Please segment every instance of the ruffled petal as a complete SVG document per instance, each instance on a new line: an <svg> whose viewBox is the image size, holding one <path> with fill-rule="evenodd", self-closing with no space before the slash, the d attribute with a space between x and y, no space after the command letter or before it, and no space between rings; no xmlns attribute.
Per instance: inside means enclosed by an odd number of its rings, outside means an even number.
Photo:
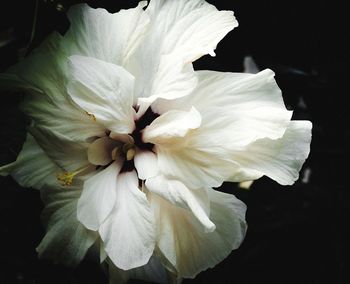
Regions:
<svg viewBox="0 0 350 284"><path fill-rule="evenodd" d="M41 94L49 97L57 102L64 100L66 95L65 88L66 77L65 73L66 59L67 55L61 50L62 37L59 33L54 32L37 48L27 57L16 65L10 68L7 72L10 74L15 74L23 82L21 85L25 82L33 88L39 89Z"/></svg>
<svg viewBox="0 0 350 284"><path fill-rule="evenodd" d="M109 263L109 268L110 284L116 284L127 283L129 279L134 279L152 282L153 283L169 283L167 273L159 258L155 256L152 256L149 261L146 265L125 271L113 265L113 263Z"/></svg>
<svg viewBox="0 0 350 284"><path fill-rule="evenodd" d="M143 9L147 5L147 1L141 1L136 8L128 9L112 14L106 10L101 8L94 9L85 4L80 4L72 6L67 13L71 24L70 28L64 37L64 46L68 54L73 55L73 54L96 58L108 62L120 65L131 55L139 44L143 37L149 21L148 17Z"/></svg>
<svg viewBox="0 0 350 284"><path fill-rule="evenodd" d="M168 201L174 205L182 208L189 209L198 220L203 226L206 232L211 232L215 230L215 226L209 218L210 207L206 189L189 190L181 181L167 179L162 176L158 176L153 178L147 179L145 184L148 190L164 198Z"/></svg>
<svg viewBox="0 0 350 284"><path fill-rule="evenodd" d="M31 135L27 133L27 137L22 149L17 158L16 161L7 165L0 167L0 175L11 175L21 186L26 187L32 187L36 189L40 189L43 185L47 183L54 178L61 170L56 166L39 146Z"/></svg>
<svg viewBox="0 0 350 284"><path fill-rule="evenodd" d="M61 171L72 172L82 169L87 168L91 165L88 160L87 155L88 143L74 141L64 135L43 127L34 127L32 126L28 128L29 133L34 137L38 144L50 158L51 160L61 168Z"/></svg>
<svg viewBox="0 0 350 284"><path fill-rule="evenodd" d="M91 177L84 182L84 188L81 196L78 201L77 216L78 220L87 228L91 230L98 230L100 226L105 220L111 212L115 204L116 200L117 178L122 166L122 161L115 161L108 167L97 174Z"/></svg>
<svg viewBox="0 0 350 284"><path fill-rule="evenodd" d="M200 127L190 132L181 143L177 143L171 146L166 144L157 144L156 149L159 167L164 174L182 180L187 180L193 188L200 186L200 182L211 187L216 187L221 185L223 181L228 180L240 181L257 179L265 174L253 167L249 171L243 168L238 156L241 151L250 157L254 157L255 152L249 153L249 145L263 139L277 140L283 136L289 126L292 112L286 110L280 91L273 77L274 73L268 69L257 74L240 74L203 71L199 72L200 82L196 90L192 95L182 99L172 101L162 106L164 111L173 108L184 111L188 110L190 106L194 106L200 112L202 119ZM274 157L277 161L279 153L275 151ZM304 138L300 136L301 142L308 134Z"/></svg>
<svg viewBox="0 0 350 284"><path fill-rule="evenodd" d="M298 179L300 170L302 166L309 154L310 149L312 124L308 121L291 121L283 137L275 140L267 139L261 139L249 145L247 148L233 152L232 156L240 165L247 176L250 174L254 175L258 172L271 178L283 185L291 185ZM238 181L234 174L231 178L232 181Z"/></svg>
<svg viewBox="0 0 350 284"><path fill-rule="evenodd" d="M69 97L64 100L59 101L51 100L49 97L40 95L30 95L32 96L27 96L21 106L22 111L35 121L36 126L49 129L53 132L63 135L74 141L80 142L84 142L93 137L100 137L105 135L106 128L102 125L94 120L93 116L88 113L75 104Z"/></svg>
<svg viewBox="0 0 350 284"><path fill-rule="evenodd" d="M198 128L201 124L201 116L199 112L193 107L192 107L190 111L181 111L177 110L169 111L155 119L151 124L144 129L143 134L143 138L144 142L149 142L155 144L173 144L175 139L184 137L191 130Z"/></svg>
<svg viewBox="0 0 350 284"><path fill-rule="evenodd" d="M163 144L159 146L156 146L156 150L158 161L158 165L161 173L170 178L185 181L188 186L192 188L198 188L203 186L210 187L218 187L237 169L238 165L236 166L223 155L213 155L212 153L204 152L193 147L193 149L187 139L183 139L183 141L178 141L174 144ZM220 140L222 138L218 137L216 138Z"/></svg>
<svg viewBox="0 0 350 284"><path fill-rule="evenodd" d="M36 93L42 93L42 91L24 80L20 78L15 74L7 73L1 73L0 76L0 90L3 91L8 91L12 92L17 91L28 91Z"/></svg>
<svg viewBox="0 0 350 284"><path fill-rule="evenodd" d="M83 141L90 137L104 135L104 128L100 125L92 120L86 113L72 102L68 95L66 90L67 74L67 55L62 49L62 36L57 33L53 33L37 48L27 57L16 65L7 70L7 73L1 75L1 84L8 88L11 86L16 90L20 89L28 93L21 105L22 110L40 126L48 128L77 140Z"/></svg>
<svg viewBox="0 0 350 284"><path fill-rule="evenodd" d="M212 232L203 233L201 226L195 217L186 210L175 206L151 193L149 197L158 222L159 235L158 247L166 259L175 267L178 277L192 278L205 269L213 267L229 255L232 250L238 248L244 238L246 230L245 216L246 206L232 195L226 194L212 190L209 191L210 205L210 218L216 226L216 230Z"/></svg>
<svg viewBox="0 0 350 284"><path fill-rule="evenodd" d="M140 107L139 113L145 111L150 104L158 98L171 99L177 98L188 95L193 90L197 83L197 79L192 69L191 62L208 53L214 56L214 50L219 41L231 30L238 25L231 11L219 11L213 6L202 0L188 1L184 0L176 1L161 1L156 0L151 1L146 11L149 15L151 22L148 30L148 34L129 64L133 74L140 79L137 83L137 96L139 97L138 104Z"/></svg>
<svg viewBox="0 0 350 284"><path fill-rule="evenodd" d="M106 136L105 136L95 140L94 142L89 145L88 151L87 153L89 162L95 165L99 165L104 166L109 164L112 160L112 156L111 154L113 149L118 146L118 142Z"/></svg>
<svg viewBox="0 0 350 284"><path fill-rule="evenodd" d="M161 44L157 48L161 54L170 54L174 51L181 51L186 61L193 61L206 54L215 55L214 50L220 40L230 31L239 25L235 18L232 11L219 11L212 5L202 0L189 1L185 0L172 1L154 0L150 4L146 11L150 16L152 25L150 33L153 38L157 37Z"/></svg>
<svg viewBox="0 0 350 284"><path fill-rule="evenodd" d="M105 128L97 123L73 102L69 97L66 90L67 74L67 55L62 49L62 36L57 33L53 33L36 49L27 57L19 63L9 69L7 74L3 74L1 77L6 76L7 82L4 82L5 85L9 84L17 89L21 89L28 93L21 105L21 109L31 118L35 121L36 125L46 127L77 141L82 141L94 136L103 136Z"/></svg>
<svg viewBox="0 0 350 284"><path fill-rule="evenodd" d="M69 59L72 78L67 87L68 92L72 99L83 109L93 116L108 129L120 133L131 133L134 128L134 109L132 108L133 102L133 91L134 77L123 68L119 66L101 61L93 58L81 56L71 56Z"/></svg>
<svg viewBox="0 0 350 284"><path fill-rule="evenodd" d="M218 143L217 137L221 137L221 145L224 149L228 147L241 147L261 138L267 138L276 139L282 137L291 119L292 112L287 110L284 104L281 92L274 78L274 72L268 69L257 74L235 73L229 73L209 71L200 71L197 73L199 77L199 83L193 94L181 100L164 103L160 106L164 112L167 109L178 109L187 110L191 106L195 106L202 116L202 123L201 132L197 132L198 137L195 142L197 148L210 148L213 146L210 142L213 140ZM207 141L210 135L212 140Z"/></svg>
<svg viewBox="0 0 350 284"><path fill-rule="evenodd" d="M160 62L167 62L159 65L164 69L158 71L153 79L153 83L150 89L145 89L137 96L143 96L138 98L137 102L138 108L137 117L141 117L150 106L158 99L164 99L167 101L183 97L188 95L195 89L198 80L196 74L194 73L192 65L184 62L179 59L179 55L171 54L173 55L163 55ZM153 108L157 111L156 104ZM141 79L136 82L137 83L143 79ZM147 87L147 84L142 86Z"/></svg>
<svg viewBox="0 0 350 284"><path fill-rule="evenodd" d="M74 266L78 264L84 257L89 249L98 238L98 234L88 230L76 219L77 205L77 201L81 192L81 187L59 188L45 187L41 192L43 200L46 206L42 214L42 218L47 232L37 248L37 250L39 257L53 260L53 261L67 265Z"/></svg>
<svg viewBox="0 0 350 284"><path fill-rule="evenodd" d="M138 149L137 148L136 153L134 160L135 168L136 168L139 179L146 180L144 179L150 178L156 176L159 170L158 167L157 157L155 153L151 151Z"/></svg>
<svg viewBox="0 0 350 284"><path fill-rule="evenodd" d="M109 257L118 268L126 270L138 267L147 264L153 253L155 242L155 230L153 216L145 194L138 188L138 178L135 171L131 172L124 172L119 174L117 182L116 204L111 214L100 227L99 232L102 239L105 245L105 249Z"/></svg>

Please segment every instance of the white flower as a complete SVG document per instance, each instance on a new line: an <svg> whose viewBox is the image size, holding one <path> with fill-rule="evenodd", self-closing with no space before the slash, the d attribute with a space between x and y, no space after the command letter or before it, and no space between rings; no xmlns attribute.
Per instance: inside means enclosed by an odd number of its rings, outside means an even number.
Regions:
<svg viewBox="0 0 350 284"><path fill-rule="evenodd" d="M54 34L25 60L10 70L0 78L29 93L21 108L32 120L24 146L16 161L0 169L1 174L11 174L22 186L40 189L46 207L43 213L48 232L38 247L39 255L73 265L79 263L94 242L100 245L101 261L108 260L112 280L119 281L132 277L165 282L167 272L176 277L193 277L198 273L217 264L242 242L246 229L244 204L233 196L212 189L227 181L254 180L265 175L284 185L291 184L298 178L298 173L309 152L311 136L311 123L307 121L291 121L292 112L286 110L272 71L265 70L257 74L224 73L212 71L193 71L192 62L205 54L214 55L215 46L228 32L238 25L231 11L221 11L202 0L152 0L148 7L145 1L140 2L138 7L112 14L103 9L93 9L85 5L74 6L67 12L72 26L65 35Z"/></svg>

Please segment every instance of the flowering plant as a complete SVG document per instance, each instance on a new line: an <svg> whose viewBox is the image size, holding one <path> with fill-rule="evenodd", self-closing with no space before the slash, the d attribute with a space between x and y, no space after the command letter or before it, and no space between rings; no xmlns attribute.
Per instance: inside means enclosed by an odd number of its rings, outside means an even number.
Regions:
<svg viewBox="0 0 350 284"><path fill-rule="evenodd" d="M307 121L291 121L292 112L285 109L282 97L271 70L265 70L257 74L194 71L192 62L206 54L215 55L214 50L219 41L238 24L231 11L221 11L202 0L152 0L149 4L144 0L135 8L112 14L103 9L93 9L86 5L75 5L67 12L71 25L65 36L55 33L24 60L1 75L1 81L28 94L21 107L31 119L26 141L16 161L0 168L0 174L11 174L22 186L40 189L45 208L42 216L48 231L37 249L39 256L72 265L78 264L92 245L99 247L101 261L109 267L111 282L121 282L134 277L159 282L195 277L199 272L214 266L240 245L246 233L245 205L232 195L213 190L226 181L238 182L257 179L265 175L284 185L293 184L308 154L311 137L311 123Z"/></svg>

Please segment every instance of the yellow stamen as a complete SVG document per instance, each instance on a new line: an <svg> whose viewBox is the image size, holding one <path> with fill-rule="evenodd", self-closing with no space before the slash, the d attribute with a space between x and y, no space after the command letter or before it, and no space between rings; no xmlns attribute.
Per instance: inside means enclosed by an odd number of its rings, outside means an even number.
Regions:
<svg viewBox="0 0 350 284"><path fill-rule="evenodd" d="M134 144L129 143L125 143L122 148L123 152L126 153L130 150L128 149L130 149L134 147Z"/></svg>
<svg viewBox="0 0 350 284"><path fill-rule="evenodd" d="M93 119L94 122L96 122L96 116L95 118L94 114L90 113L86 111L85 112L89 117Z"/></svg>
<svg viewBox="0 0 350 284"><path fill-rule="evenodd" d="M126 156L126 160L129 161L133 159L136 153L135 146L134 144L129 143L125 143L122 148L122 149Z"/></svg>
<svg viewBox="0 0 350 284"><path fill-rule="evenodd" d="M71 186L73 181L74 175L74 173L64 172L57 175L57 180L61 182L65 186Z"/></svg>
<svg viewBox="0 0 350 284"><path fill-rule="evenodd" d="M69 172L65 171L64 172L57 175L57 180L63 184L65 186L71 186L73 182L74 177L88 168L88 166L87 166L73 172Z"/></svg>
<svg viewBox="0 0 350 284"><path fill-rule="evenodd" d="M133 159L135 155L136 151L135 152L135 148L130 148L126 153L126 160L129 161Z"/></svg>

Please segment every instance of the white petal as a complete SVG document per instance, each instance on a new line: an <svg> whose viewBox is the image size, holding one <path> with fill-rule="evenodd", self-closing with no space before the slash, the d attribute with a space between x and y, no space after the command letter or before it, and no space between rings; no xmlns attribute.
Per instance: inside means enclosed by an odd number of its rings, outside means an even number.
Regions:
<svg viewBox="0 0 350 284"><path fill-rule="evenodd" d="M151 21L153 30L151 30L152 35L160 40L162 44L158 47L162 54L169 54L175 51L180 51L184 53L184 58L188 61L193 61L205 54L212 54L218 43L226 34L238 25L232 11L218 11L213 5L201 0L189 1L185 0L171 1L154 0L150 4L146 11L150 14Z"/></svg>
<svg viewBox="0 0 350 284"><path fill-rule="evenodd" d="M192 95L176 102L172 102L169 104L163 103L162 108L176 108L186 110L190 106L194 106L202 114L202 131L196 133L199 135L196 141L191 143L198 143L197 148L212 147L211 143L206 140L211 136L213 140L221 136L222 143L222 147L241 147L261 138L269 138L273 139L280 138L284 133L291 119L292 113L293 112L286 110L280 90L274 79L274 73L267 69L257 74L235 73L228 73L208 71L202 71L198 72L199 78L199 82L198 86Z"/></svg>
<svg viewBox="0 0 350 284"><path fill-rule="evenodd" d="M65 188L55 189L51 187L48 187L41 191L43 199L46 205L42 214L42 218L46 227L47 232L37 249L40 258L47 258L65 265L77 265L84 257L88 250L98 238L98 234L87 230L76 218L77 206L77 200L81 192L80 188L69 187L69 189Z"/></svg>
<svg viewBox="0 0 350 284"><path fill-rule="evenodd" d="M3 91L11 91L9 92L18 91L28 91L36 93L42 93L42 90L39 89L22 79L15 74L7 73L1 73L0 76L0 90Z"/></svg>
<svg viewBox="0 0 350 284"><path fill-rule="evenodd" d="M232 250L238 248L244 238L246 230L245 215L246 206L234 196L214 191L208 193L211 199L210 208L210 217L216 226L216 230L209 233L203 233L200 225L196 219L186 210L174 206L153 194L150 194L151 203L159 223L159 237L158 246L161 252L176 269L179 277L193 278L200 272L208 268L212 268L229 255Z"/></svg>
<svg viewBox="0 0 350 284"><path fill-rule="evenodd" d="M125 143L134 144L135 141L134 140L132 136L127 134L123 134L112 132L111 132L109 136L111 138L117 141L119 141Z"/></svg>
<svg viewBox="0 0 350 284"><path fill-rule="evenodd" d="M10 68L9 72L17 75L21 79L26 82L31 86L42 91L39 93L46 95L52 99L57 101L64 100L66 95L65 88L65 81L66 77L65 70L66 59L67 55L61 50L62 36L58 33L54 32L37 48L27 57L18 64Z"/></svg>
<svg viewBox="0 0 350 284"><path fill-rule="evenodd" d="M264 139L258 140L250 145L245 149L233 153L232 155L241 166L243 171L246 171L247 176L251 172L258 172L271 178L283 185L291 185L298 179L300 170L308 155L310 150L311 132L312 124L308 121L291 121L283 137L276 140ZM234 175L230 180L236 180Z"/></svg>
<svg viewBox="0 0 350 284"><path fill-rule="evenodd" d="M169 144L169 146L164 144L156 146L156 150L160 172L169 177L187 182L185 183L192 188L202 187L204 185L208 187L218 187L230 176L235 169L235 165L224 156L217 155L217 157L211 153L207 153L191 147L191 144L187 143L187 139L182 139L186 141L178 141L173 145ZM218 151L222 152L222 149L219 147ZM218 137L216 138L220 139L222 138Z"/></svg>
<svg viewBox="0 0 350 284"><path fill-rule="evenodd" d="M131 133L134 128L134 109L132 108L133 100L133 89L134 77L123 68L119 66L101 61L93 58L81 56L71 56L69 59L72 78L68 85L67 89L69 94L76 103L83 109L92 115L109 130L121 133Z"/></svg>
<svg viewBox="0 0 350 284"><path fill-rule="evenodd" d="M26 187L32 187L36 189L40 189L43 185L53 178L56 178L57 173L61 171L50 159L38 145L34 139L30 134L27 134L27 138L24 144L22 149L17 158L16 161L10 164L0 167L0 175L11 175L21 186Z"/></svg>
<svg viewBox="0 0 350 284"><path fill-rule="evenodd" d="M243 73L239 74L212 72L206 71L200 72L200 83L196 91L191 96L163 105L186 111L193 104L201 114L202 118L201 126L188 134L182 143L177 143L173 146L162 144L156 145L159 167L164 174L181 180L185 180L195 187L200 186L199 181L211 187L217 187L225 180L241 181L257 179L266 173L252 165L258 150L254 150L252 155L247 149L250 144L263 139L269 139L270 143L265 143L268 149L273 149L266 144L275 145L273 141L283 136L290 123L291 113L285 109L280 90L273 78L273 72L266 70L255 75ZM309 133L299 134L294 142L288 141L292 145L300 143L304 145L304 139L308 140ZM245 159L249 160L249 171L244 163ZM300 166L305 158L296 163ZM245 155L242 163L240 159L241 155ZM275 151L276 160L280 159Z"/></svg>
<svg viewBox="0 0 350 284"><path fill-rule="evenodd" d="M143 9L148 3L145 1L141 1L136 8L126 10L122 10L118 13L112 14L102 8L94 9L85 4L75 5L70 8L68 12L68 17L71 23L70 28L64 38L65 47L70 55L74 54L92 57L108 62L114 63L119 65L123 65L123 61L127 59L133 52L143 38L149 19Z"/></svg>
<svg viewBox="0 0 350 284"><path fill-rule="evenodd" d="M109 275L111 283L127 283L129 279L135 279L152 282L153 283L169 283L168 278L167 272L163 265L158 257L152 256L147 264L143 266L128 270L123 270L113 265L113 263L109 264Z"/></svg>
<svg viewBox="0 0 350 284"><path fill-rule="evenodd" d="M173 99L188 95L192 91L196 84L197 80L192 68L191 62L208 53L212 54L218 43L230 30L237 26L237 22L234 17L232 12L228 11L219 11L213 6L203 1L189 1L185 0L177 1L161 1L153 0L146 10L151 20L147 36L132 59L130 70L139 79L137 83L137 96L140 97L138 104L142 113L156 98Z"/></svg>
<svg viewBox="0 0 350 284"><path fill-rule="evenodd" d="M74 172L78 170L83 168L87 168L90 164L87 158L87 152L88 144L71 140L63 134L57 133L49 129L42 127L34 127L32 126L28 128L29 133L33 136L39 145L45 152L49 156L51 160L59 166L63 170L70 172Z"/></svg>
<svg viewBox="0 0 350 284"><path fill-rule="evenodd" d="M171 100L183 97L188 95L195 89L198 80L196 75L193 71L192 66L181 61L178 55L173 54L171 55L163 55L160 61L162 69L158 71L155 75L151 89L142 91L142 97L138 98L137 103L139 107L137 115L138 117L142 116L149 106L158 99L162 99ZM155 110L157 111L156 105Z"/></svg>
<svg viewBox="0 0 350 284"><path fill-rule="evenodd" d="M99 230L101 238L104 242L106 251L109 257L117 267L126 270L145 265L149 260L153 253L155 242L155 230L153 216L145 194L138 188L138 179L136 173L134 172L123 172L118 177L116 203L114 209L108 218L101 226Z"/></svg>
<svg viewBox="0 0 350 284"><path fill-rule="evenodd" d="M211 232L215 230L215 226L209 218L209 203L207 193L205 189L189 190L181 181L167 179L162 176L158 176L146 180L146 185L147 189L156 194L164 198L176 206L191 210L193 214L204 227L206 232Z"/></svg>
<svg viewBox="0 0 350 284"><path fill-rule="evenodd" d="M88 158L89 162L95 165L100 165L104 166L108 164L112 161L112 154L111 156L112 151L118 144L118 142L106 136L105 136L95 140L94 142L90 144L87 154L88 154Z"/></svg>
<svg viewBox="0 0 350 284"><path fill-rule="evenodd" d="M36 125L42 127L49 129L54 132L68 137L72 140L79 142L83 142L92 137L100 137L105 135L105 127L94 120L94 118L74 103L70 98L65 100L57 101L53 100L46 96L33 95L31 96L27 96L21 106L24 113L34 120Z"/></svg>
<svg viewBox="0 0 350 284"><path fill-rule="evenodd" d="M122 165L122 161L116 161L97 174L91 177L84 182L84 188L81 196L78 202L77 219L87 228L91 230L98 230L101 225L111 212L116 202L117 177L121 169Z"/></svg>
<svg viewBox="0 0 350 284"><path fill-rule="evenodd" d="M173 138L180 138L185 136L190 130L198 128L201 124L201 116L197 110L193 106L189 112L175 110L166 112L157 118L148 126L147 126L143 132L143 138L144 142L149 142L155 144L168 144L174 142Z"/></svg>
<svg viewBox="0 0 350 284"><path fill-rule="evenodd" d="M7 79L11 84L16 84L18 89L19 87L31 95L25 96L21 106L22 110L35 121L36 125L48 128L73 139L83 141L90 137L104 135L104 128L93 120L71 100L66 90L67 74L67 55L62 49L62 37L59 33L54 33L27 57L18 64L8 70Z"/></svg>
<svg viewBox="0 0 350 284"><path fill-rule="evenodd" d="M246 73L257 74L260 70L253 58L252 56L245 56L243 60L243 65L244 73Z"/></svg>
<svg viewBox="0 0 350 284"><path fill-rule="evenodd" d="M153 177L157 175L159 169L158 168L157 156L154 152L147 150L145 150L137 149L136 154L134 158L135 167L137 171L139 179L145 180L145 179Z"/></svg>

